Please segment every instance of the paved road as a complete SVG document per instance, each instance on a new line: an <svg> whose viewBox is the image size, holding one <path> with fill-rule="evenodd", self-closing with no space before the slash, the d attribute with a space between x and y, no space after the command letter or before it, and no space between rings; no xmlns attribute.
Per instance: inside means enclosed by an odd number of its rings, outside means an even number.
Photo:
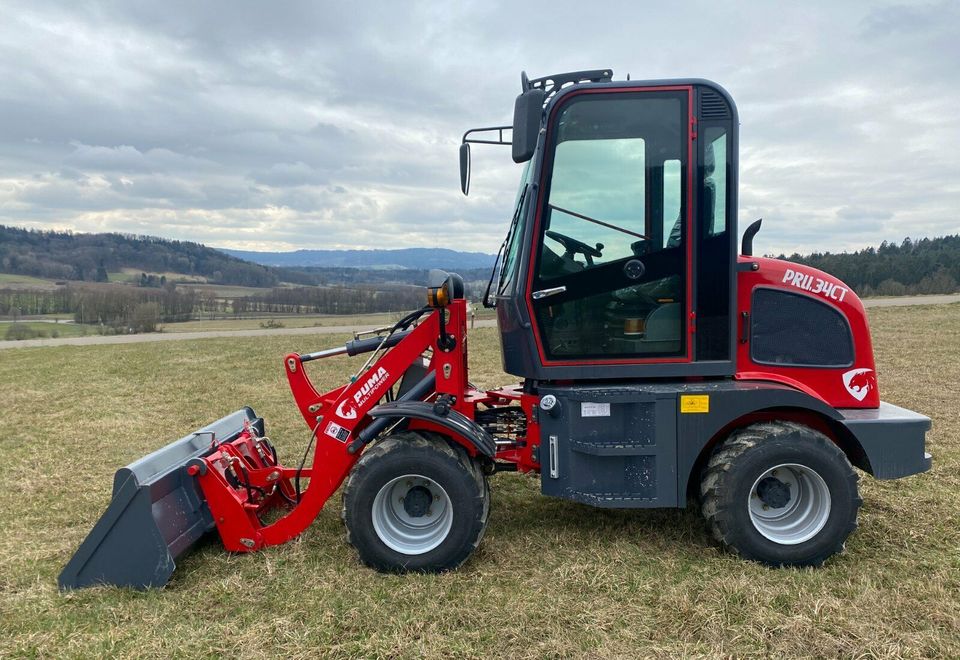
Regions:
<svg viewBox="0 0 960 660"><path fill-rule="evenodd" d="M885 307L936 304L947 304L960 302L960 294L947 294L945 295L933 295L873 298L863 299L864 307Z"/></svg>
<svg viewBox="0 0 960 660"><path fill-rule="evenodd" d="M0 350L18 348L52 346L121 344L215 338L272 336L277 335L344 334L370 329L372 325L350 325L346 326L321 326L298 328L260 329L165 333L151 333L107 336L95 335L80 337L35 339L15 341L0 341ZM476 327L495 327L496 320L476 320Z"/></svg>
<svg viewBox="0 0 960 660"><path fill-rule="evenodd" d="M369 329L370 325L327 326L300 328L263 329L170 333L151 333L127 335L102 336L98 335L82 337L37 339L14 341L0 341L0 350L5 349L49 346L123 344L131 343L237 337L253 337L279 335L346 334ZM960 303L960 294L942 295L873 298L864 300L865 307L883 307L938 304ZM482 320L476 322L476 327L495 327L496 320Z"/></svg>

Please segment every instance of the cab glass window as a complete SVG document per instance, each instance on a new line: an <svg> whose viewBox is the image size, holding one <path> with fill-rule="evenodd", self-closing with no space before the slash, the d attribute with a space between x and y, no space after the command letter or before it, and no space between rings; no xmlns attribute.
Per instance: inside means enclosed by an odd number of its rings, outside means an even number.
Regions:
<svg viewBox="0 0 960 660"><path fill-rule="evenodd" d="M585 95L571 98L557 111L548 143L548 186L538 234L535 287L531 294L546 354L556 358L593 359L683 356L686 350L685 317L686 173L689 144L686 93L673 91Z"/></svg>

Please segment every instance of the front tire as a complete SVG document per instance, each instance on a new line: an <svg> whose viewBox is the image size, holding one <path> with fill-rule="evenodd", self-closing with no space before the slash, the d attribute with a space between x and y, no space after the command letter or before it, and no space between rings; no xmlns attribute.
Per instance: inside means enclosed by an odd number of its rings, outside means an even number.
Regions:
<svg viewBox="0 0 960 660"><path fill-rule="evenodd" d="M365 451L351 472L344 490L342 516L346 526L348 542L355 547L363 563L382 572L441 572L458 567L471 555L482 539L489 515L489 486L480 464L468 455L464 448L439 435L407 432L388 436Z"/></svg>
<svg viewBox="0 0 960 660"><path fill-rule="evenodd" d="M755 424L736 431L714 450L701 481L702 512L715 539L741 556L772 566L819 566L828 558L842 551L846 539L856 528L858 511L862 501L857 490L857 476L843 452L824 435L808 427L793 422L774 421Z"/></svg>

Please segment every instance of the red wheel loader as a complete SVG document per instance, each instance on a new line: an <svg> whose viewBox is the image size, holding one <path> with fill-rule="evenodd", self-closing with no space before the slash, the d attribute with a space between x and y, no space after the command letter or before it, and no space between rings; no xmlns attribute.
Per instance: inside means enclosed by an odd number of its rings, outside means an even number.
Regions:
<svg viewBox="0 0 960 660"><path fill-rule="evenodd" d="M101 584L153 587L167 583L179 555L214 528L228 552L251 552L287 542L303 533L341 486L347 537L365 564L382 571L440 571L460 566L480 543L489 517L489 476L501 470L539 474L543 494L601 508L699 507L715 540L744 557L773 566L816 566L840 551L855 528L860 501L856 468L882 480L927 471L932 459L924 450L929 418L880 400L866 312L856 294L839 279L805 266L752 255L759 220L747 229L737 250L738 119L735 104L723 89L707 80L615 81L609 69L523 79L512 125L467 131L460 152L462 189L468 192L471 144L510 144L514 161L525 165L509 228L484 298L497 312L504 370L518 377L518 384L482 392L469 383L467 308L460 277L434 272L427 288L427 305L392 325L334 349L286 356L282 365L310 438L304 462L282 465L260 420L249 407L239 410L118 471L111 504L59 577L62 589ZM309 380L310 362L344 354L359 357L353 377L331 391L319 392Z"/></svg>

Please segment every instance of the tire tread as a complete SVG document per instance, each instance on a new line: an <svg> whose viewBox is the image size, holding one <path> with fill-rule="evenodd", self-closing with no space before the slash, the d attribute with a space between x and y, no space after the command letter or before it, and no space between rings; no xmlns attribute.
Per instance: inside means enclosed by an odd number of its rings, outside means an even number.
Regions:
<svg viewBox="0 0 960 660"><path fill-rule="evenodd" d="M463 447L440 433L406 431L387 436L367 448L352 469L345 483L342 496L341 518L346 530L346 540L356 551L364 564L381 571L405 571L406 567L390 565L376 558L359 538L351 522L350 503L357 495L365 473L373 465L389 459L395 453L408 451L412 448L439 452L458 464L462 470L472 477L476 491L483 500L479 516L475 521L479 528L475 536L470 540L469 547L463 547L444 563L417 570L440 572L457 568L471 556L482 540L489 520L490 506L490 486L479 462L471 457Z"/></svg>
<svg viewBox="0 0 960 660"><path fill-rule="evenodd" d="M743 548L738 547L733 527L734 522L722 504L723 494L731 487L729 475L746 453L764 443L798 433L818 451L824 451L846 466L845 477L855 496L853 502L853 513L839 534L834 537L834 542L814 556L800 562L789 562L793 565L819 566L828 558L843 551L846 539L857 527L857 513L862 501L857 488L858 477L841 449L823 434L807 426L792 421L769 421L758 423L736 430L715 449L708 462L701 481L700 491L703 516L713 539L737 555L745 554ZM771 565L784 565L759 558L761 562Z"/></svg>

